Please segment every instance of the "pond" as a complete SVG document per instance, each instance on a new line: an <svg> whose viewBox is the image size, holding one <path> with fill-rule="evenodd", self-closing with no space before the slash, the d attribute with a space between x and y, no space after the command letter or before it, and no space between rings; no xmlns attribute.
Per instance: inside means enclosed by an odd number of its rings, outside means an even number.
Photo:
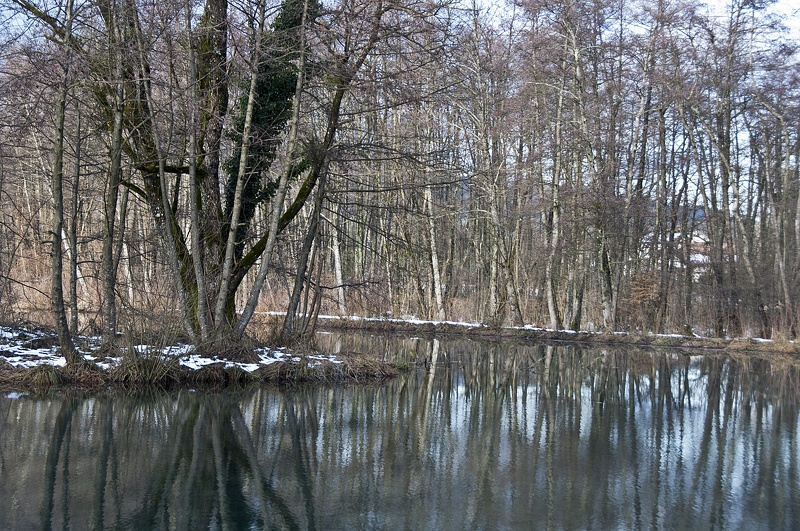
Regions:
<svg viewBox="0 0 800 531"><path fill-rule="evenodd" d="M319 337L329 350L367 352L425 363L408 376L380 386L261 388L216 393L192 390L142 395L108 393L87 397L0 394L0 529L200 529L589 529L788 529L800 527L800 457L799 438L800 368L788 358L689 354L676 351L647 351L381 336L327 334Z"/></svg>

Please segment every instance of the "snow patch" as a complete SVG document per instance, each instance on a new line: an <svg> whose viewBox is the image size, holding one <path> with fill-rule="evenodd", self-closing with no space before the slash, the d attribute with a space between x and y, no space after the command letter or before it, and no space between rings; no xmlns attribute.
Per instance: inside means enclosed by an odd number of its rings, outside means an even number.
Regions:
<svg viewBox="0 0 800 531"><path fill-rule="evenodd" d="M226 369L237 367L247 372L253 372L264 366L279 362L298 363L302 361L301 357L290 353L283 347L274 349L262 348L255 350L259 362L251 363L241 363L217 357L206 358L194 353L195 349L193 345L180 343L163 347L141 344L130 347L139 356L158 355L175 359L180 365L196 371L208 365L222 363ZM33 339L44 338L47 334L39 332L0 326L0 362L4 361L13 367L29 369L42 365L62 367L66 366L66 359L59 353L57 348L32 348L24 346ZM123 359L119 357L107 357L100 359L95 355L103 342L98 337L80 337L79 342L89 350L79 350L84 360L95 363L99 368L108 371L118 366ZM331 355L310 355L305 358L312 360L308 366L315 367L324 362L339 364L344 362Z"/></svg>

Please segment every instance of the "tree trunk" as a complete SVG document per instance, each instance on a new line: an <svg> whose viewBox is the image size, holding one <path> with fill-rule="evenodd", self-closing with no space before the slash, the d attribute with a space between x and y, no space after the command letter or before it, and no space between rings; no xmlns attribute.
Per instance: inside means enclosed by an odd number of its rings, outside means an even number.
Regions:
<svg viewBox="0 0 800 531"><path fill-rule="evenodd" d="M68 325L63 292L63 262L62 239L64 220L63 181L64 137L66 106L69 89L69 76L71 55L70 50L70 45L72 18L72 0L67 0L65 29L66 33L63 44L64 53L63 78L58 90L58 95L56 105L56 135L53 153L52 185L53 201L52 251L51 274L51 290L52 312L56 327L60 347L68 366L77 364L81 358L75 347Z"/></svg>
<svg viewBox="0 0 800 531"><path fill-rule="evenodd" d="M116 272L114 256L115 242L115 226L117 215L117 207L121 175L124 92L123 83L119 81L115 87L112 135L110 153L110 163L105 199L105 220L102 253L101 274L103 285L103 303L102 307L103 325L102 341L104 345L113 345L116 340L117 325L116 304ZM118 80L122 80L122 68L121 59L117 53L116 62L116 76Z"/></svg>
<svg viewBox="0 0 800 531"><path fill-rule="evenodd" d="M336 286L337 300L338 309L340 316L347 316L347 311L343 278L342 264L340 248L339 229L339 216L337 211L334 218L335 222L331 224L332 240L332 249L334 265L334 274Z"/></svg>
<svg viewBox="0 0 800 531"><path fill-rule="evenodd" d="M424 190L426 206L428 214L427 219L428 223L432 278L435 305L436 309L436 319L441 320L445 320L445 311L443 303L443 293L439 266L435 224L433 212L432 185L427 185Z"/></svg>
<svg viewBox="0 0 800 531"><path fill-rule="evenodd" d="M600 238L600 268L601 296L603 311L603 317L604 327L606 331L613 331L615 327L616 316L611 269L607 244L605 239L605 235L601 231Z"/></svg>
<svg viewBox="0 0 800 531"><path fill-rule="evenodd" d="M77 244L77 226L79 215L79 192L81 161L81 116L79 111L78 115L75 141L76 151L75 171L72 189L72 214L68 229L68 248L70 249L69 258L69 288L70 330L73 335L78 334L79 328L78 287L79 274Z"/></svg>
<svg viewBox="0 0 800 531"><path fill-rule="evenodd" d="M195 54L194 40L191 23L191 6L188 0L185 5L186 24L189 52L189 63L188 80L190 91L189 111L190 115L189 126L189 188L190 224L192 252L192 258L197 286L196 315L201 337L205 341L209 336L209 328L207 320L207 291L200 223L200 191L198 187L197 170L198 144L197 139L199 94L197 87L197 66Z"/></svg>
<svg viewBox="0 0 800 531"><path fill-rule="evenodd" d="M306 284L306 275L309 264L309 256L318 233L320 215L324 199L326 176L322 175L317 188L317 194L307 233L304 239L300 253L296 261L297 267L294 283L284 321L281 337L284 342L296 338L296 329L294 321L297 316L297 311L301 295ZM309 285L306 289L310 289L310 280Z"/></svg>

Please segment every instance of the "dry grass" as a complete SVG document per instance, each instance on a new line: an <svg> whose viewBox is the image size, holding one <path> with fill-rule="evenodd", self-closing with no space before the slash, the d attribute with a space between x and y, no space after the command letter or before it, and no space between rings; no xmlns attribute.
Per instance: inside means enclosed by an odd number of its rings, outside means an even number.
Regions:
<svg viewBox="0 0 800 531"><path fill-rule="evenodd" d="M87 362L68 367L61 367L45 364L29 369L12 367L6 363L0 364L0 386L18 389L48 389L69 387L93 389L101 387L107 383L107 375L96 365Z"/></svg>
<svg viewBox="0 0 800 531"><path fill-rule="evenodd" d="M259 361L257 354L255 353L256 343L249 338L245 337L240 340L235 342L227 339L217 340L212 340L195 345L194 353L204 357L214 357L240 363L255 363Z"/></svg>
<svg viewBox="0 0 800 531"><path fill-rule="evenodd" d="M162 356L149 354L142 356L125 356L119 365L107 372L109 381L122 386L136 386L149 385L168 388L182 381L181 369L176 361Z"/></svg>
<svg viewBox="0 0 800 531"><path fill-rule="evenodd" d="M23 378L22 382L29 386L37 388L48 388L61 386L66 383L67 379L63 369L50 365L40 365L26 372Z"/></svg>
<svg viewBox="0 0 800 531"><path fill-rule="evenodd" d="M250 373L238 367L225 368L223 363L217 363L208 365L196 370L187 370L185 374L185 382L197 386L205 386L214 388L218 388L230 386L243 386L260 381L259 377L253 373Z"/></svg>
<svg viewBox="0 0 800 531"><path fill-rule="evenodd" d="M70 386L86 388L97 388L106 384L107 378L106 372L92 362L83 362L76 365L67 367L62 370L67 382Z"/></svg>
<svg viewBox="0 0 800 531"><path fill-rule="evenodd" d="M16 369L4 361L0 362L0 363L0 385L4 385L7 387L17 387L23 385L27 376L31 369Z"/></svg>

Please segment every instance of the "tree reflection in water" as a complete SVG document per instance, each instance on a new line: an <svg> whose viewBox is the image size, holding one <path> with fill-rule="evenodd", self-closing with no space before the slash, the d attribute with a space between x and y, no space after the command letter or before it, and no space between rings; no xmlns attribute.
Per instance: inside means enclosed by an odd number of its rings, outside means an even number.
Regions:
<svg viewBox="0 0 800 531"><path fill-rule="evenodd" d="M796 363L780 358L693 356L672 352L640 352L420 339L396 340L350 336L336 339L343 350L398 352L426 363L408 377L383 386L249 390L216 394L190 391L147 396L106 395L80 399L68 397L0 399L0 529L57 528L283 528L287 529L342 528L746 528L790 529L800 518L800 477L798 473L798 410L800 375Z"/></svg>

